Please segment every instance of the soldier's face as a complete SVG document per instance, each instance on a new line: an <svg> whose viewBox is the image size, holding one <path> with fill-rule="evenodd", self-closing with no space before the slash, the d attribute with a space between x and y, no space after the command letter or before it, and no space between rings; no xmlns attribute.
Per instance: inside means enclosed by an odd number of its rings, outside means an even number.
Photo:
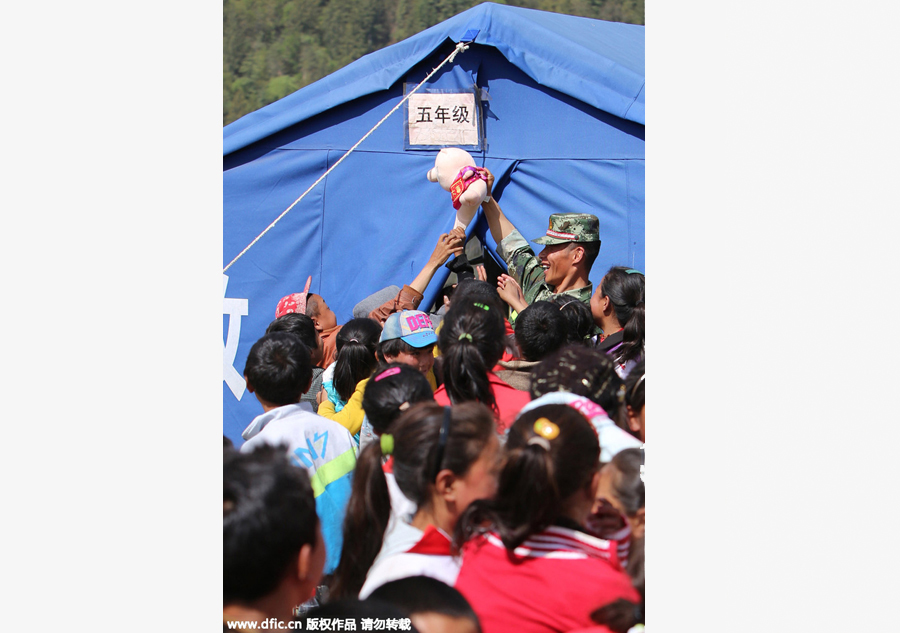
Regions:
<svg viewBox="0 0 900 633"><path fill-rule="evenodd" d="M539 259L544 270L545 281L551 286L556 286L560 284L574 265L572 254L574 243L562 243L564 244L547 245L539 254Z"/></svg>

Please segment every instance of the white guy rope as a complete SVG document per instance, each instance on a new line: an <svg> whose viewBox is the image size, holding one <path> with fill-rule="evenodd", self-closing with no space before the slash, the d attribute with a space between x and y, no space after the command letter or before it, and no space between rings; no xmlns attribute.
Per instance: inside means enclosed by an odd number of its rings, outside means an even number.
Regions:
<svg viewBox="0 0 900 633"><path fill-rule="evenodd" d="M467 50L468 46L461 41L456 46L453 52L439 65L434 69L389 112L353 146L330 168L318 179L296 200L283 212L227 265L223 268L223 274L236 262L272 228L298 203L369 136L392 114L397 110L423 85L442 67L449 62L453 61L458 53Z"/></svg>

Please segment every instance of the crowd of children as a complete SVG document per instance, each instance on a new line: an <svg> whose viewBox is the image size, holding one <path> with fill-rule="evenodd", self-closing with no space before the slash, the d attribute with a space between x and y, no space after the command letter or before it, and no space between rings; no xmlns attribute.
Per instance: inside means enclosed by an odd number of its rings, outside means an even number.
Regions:
<svg viewBox="0 0 900 633"><path fill-rule="evenodd" d="M278 301L275 319L250 351L245 368L247 389L258 398L264 412L249 422L238 451L226 437L224 459L224 630L248 630L271 617L307 631L332 618L386 618L399 630L505 632L631 631L643 628L645 523L642 444L645 437L644 275L635 269L611 267L595 292L587 277L600 246L598 218L582 214L554 214L537 256L492 199L483 209L510 273L489 284L481 271L457 285L437 328L431 314L417 310L423 291L438 268L464 247L461 232L441 236L432 258L413 282L363 316L340 324L323 297L305 290Z"/></svg>

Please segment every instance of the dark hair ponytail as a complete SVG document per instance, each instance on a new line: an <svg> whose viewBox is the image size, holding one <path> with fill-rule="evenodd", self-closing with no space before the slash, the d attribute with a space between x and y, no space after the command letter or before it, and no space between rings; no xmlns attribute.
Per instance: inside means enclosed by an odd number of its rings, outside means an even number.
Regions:
<svg viewBox="0 0 900 633"><path fill-rule="evenodd" d="M601 295L609 297L619 322L623 328L623 344L615 353L615 360L620 363L638 359L643 355L645 344L644 318L645 314L645 300L644 275L637 271L620 266L611 268L601 282Z"/></svg>
<svg viewBox="0 0 900 633"><path fill-rule="evenodd" d="M334 581L330 589L330 596L337 599L358 596L370 568L381 548L390 516L391 502L386 480L382 467L382 452L380 442L374 441L365 447L359 455L354 473L351 495L347 506L343 528L343 541L340 560L334 574Z"/></svg>
<svg viewBox="0 0 900 633"><path fill-rule="evenodd" d="M337 355L333 381L334 386L340 398L345 402L350 399L359 381L369 377L377 364L375 353L382 328L376 321L368 318L357 318L350 321L341 328L336 338Z"/></svg>
<svg viewBox="0 0 900 633"><path fill-rule="evenodd" d="M377 367L371 381L367 384L362 401L362 407L375 433L379 435L387 432L393 421L397 419L402 412L415 403L434 400L433 392L425 376L415 368L399 363L382 364Z"/></svg>
<svg viewBox="0 0 900 633"><path fill-rule="evenodd" d="M530 536L547 528L560 516L564 502L574 493L588 484L598 468L600 449L597 435L589 421L578 411L567 405L545 405L523 413L510 428L506 446L506 461L500 476L498 491L494 499L474 501L462 515L457 524L454 541L457 548L477 534L489 529L496 530L508 551L512 551ZM544 424L549 421L556 427L551 440L539 434L535 428L538 421Z"/></svg>
<svg viewBox="0 0 900 633"><path fill-rule="evenodd" d="M496 430L493 417L485 407L477 403L466 403L452 409L432 403L419 403L404 411L391 426L394 462L393 469L398 487L408 499L421 508L430 505L434 471L448 469L462 477L480 456ZM344 537L340 562L336 570L331 595L338 598L359 595L367 574L383 544L384 535L390 516L390 498L381 464L382 453L380 441L369 443L360 454L354 475L352 490L344 522ZM446 410L451 414L443 447L439 447L439 440Z"/></svg>
<svg viewBox="0 0 900 633"><path fill-rule="evenodd" d="M489 381L488 373L501 358L505 343L505 330L503 317L496 308L481 302L460 301L452 304L443 321L438 343L443 360L442 369L444 384L448 396L453 404L470 401L479 401L497 412L497 406Z"/></svg>

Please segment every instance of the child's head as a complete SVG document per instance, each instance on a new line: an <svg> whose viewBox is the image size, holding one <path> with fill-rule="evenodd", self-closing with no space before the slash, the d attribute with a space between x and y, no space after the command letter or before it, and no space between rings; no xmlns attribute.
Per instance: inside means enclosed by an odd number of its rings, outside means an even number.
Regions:
<svg viewBox="0 0 900 633"><path fill-rule="evenodd" d="M456 287L451 298L451 304L463 301L484 303L494 308L500 313L504 313L505 303L500 296L496 286L484 281L476 279L463 279Z"/></svg>
<svg viewBox="0 0 900 633"><path fill-rule="evenodd" d="M393 471L398 487L418 508L417 513L425 512L448 523L444 528L451 531L458 517L473 501L490 497L495 493L500 449L493 417L487 408L477 403L466 403L450 408L431 403L419 403L404 411L380 440L367 445L359 455L344 523L344 540L333 593L338 597L358 594L367 573L380 549L390 515L390 498L382 465L382 457L393 455Z"/></svg>
<svg viewBox="0 0 900 633"><path fill-rule="evenodd" d="M316 330L313 321L304 314L294 313L287 313L277 318L268 325L265 334L276 332L286 332L294 334L305 344L310 351L313 366L317 365L324 356L324 343Z"/></svg>
<svg viewBox="0 0 900 633"><path fill-rule="evenodd" d="M590 308L585 302L567 295L562 294L554 297L551 302L558 306L560 315L565 322L566 342L571 344L586 345L594 330L595 324Z"/></svg>
<svg viewBox="0 0 900 633"><path fill-rule="evenodd" d="M624 383L615 371L615 363L605 354L597 350L575 345L569 345L546 358L533 368L530 389L531 397L535 399L547 393L564 391L584 396L601 406L608 415L622 428L626 427L624 403L625 391Z"/></svg>
<svg viewBox="0 0 900 633"><path fill-rule="evenodd" d="M388 431L389 427L400 414L414 404L434 400L433 393L427 380L421 372L414 368L401 363L393 363L386 366L379 366L366 387L363 397L362 406L367 418L375 433L379 436Z"/></svg>
<svg viewBox="0 0 900 633"><path fill-rule="evenodd" d="M538 301L530 305L519 314L516 320L515 333L515 339L523 358L527 361L538 361L556 351L565 344L567 334L564 320L561 315L559 306L547 301Z"/></svg>
<svg viewBox="0 0 900 633"><path fill-rule="evenodd" d="M423 633L442 633L446 631L453 631L459 633L481 633L480 623L477 616L464 596L456 589L434 578L423 576L414 576L393 581L380 586L371 593L369 598L395 605L408 614L416 628Z"/></svg>
<svg viewBox="0 0 900 633"><path fill-rule="evenodd" d="M545 529L563 516L583 525L591 511L599 479L598 473L600 449L597 435L589 421L577 410L567 405L545 405L523 413L510 428L504 452L505 461L495 500L474 502L457 524L456 544L466 542L485 522L492 523L509 551L522 544L528 537Z"/></svg>
<svg viewBox="0 0 900 633"><path fill-rule="evenodd" d="M262 336L250 349L245 367L244 374L249 392L254 393L263 405L274 407L297 403L310 386L312 378L312 368L310 352L297 336L284 332L276 332Z"/></svg>
<svg viewBox="0 0 900 633"><path fill-rule="evenodd" d="M325 560L325 547L320 530L313 491L306 471L291 464L286 456L286 447L261 446L252 452L224 451L223 456L224 465L223 484L223 584L224 604L250 604L273 595L282 597L286 603L275 609L284 613L313 595L322 573Z"/></svg>
<svg viewBox="0 0 900 633"><path fill-rule="evenodd" d="M383 328L374 320L367 318L356 318L349 321L341 328L336 337L336 343L337 355L333 383L338 394L345 402L349 400L359 381L369 377L377 363L375 355L379 337Z"/></svg>
<svg viewBox="0 0 900 633"><path fill-rule="evenodd" d="M391 428L393 442L394 474L400 490L420 508L430 508L441 500L452 506L449 511L457 516L474 500L493 496L496 489L497 466L500 446L496 433L493 417L487 408L477 403L464 403L451 408L422 402L401 415Z"/></svg>
<svg viewBox="0 0 900 633"><path fill-rule="evenodd" d="M298 619L300 625L296 630L316 630L319 624L328 621L330 625L336 620L346 626L348 620L354 622L355 628L343 628L339 630L365 630L363 620L370 620L381 621L410 619L407 612L395 605L379 600L372 599L360 600L354 596L337 600L332 600L311 609ZM420 631L414 625L409 629L405 629L413 633L428 633Z"/></svg>
<svg viewBox="0 0 900 633"><path fill-rule="evenodd" d="M380 360L386 363L402 363L418 369L422 374L427 374L434 364L433 348L437 340L431 319L427 313L411 310L404 310L390 315L384 324L378 349Z"/></svg>
<svg viewBox="0 0 900 633"><path fill-rule="evenodd" d="M307 297L306 308L305 314L312 319L317 331L322 332L333 328L337 326L337 319L335 314L329 307L323 298L319 294L309 293Z"/></svg>
<svg viewBox="0 0 900 633"><path fill-rule="evenodd" d="M623 344L616 354L617 359L621 362L638 358L643 354L644 346L645 296L644 275L636 270L620 266L611 268L603 278L597 290L591 298L591 311L598 325L602 314L614 313L617 321L624 330Z"/></svg>
<svg viewBox="0 0 900 633"><path fill-rule="evenodd" d="M630 372L625 380L625 399L627 410L629 428L644 442L645 436L645 363L642 359Z"/></svg>
<svg viewBox="0 0 900 633"><path fill-rule="evenodd" d="M478 401L496 410L496 404L489 380L488 373L501 358L505 343L505 329L503 317L495 308L486 303L463 300L454 300L443 321L439 342L443 363L442 367L445 389L453 404L470 401Z"/></svg>
<svg viewBox="0 0 900 633"><path fill-rule="evenodd" d="M642 462L641 450L637 448L630 448L621 451L614 456L611 462L601 467L599 487L597 493L599 498L606 499L621 514L628 520L634 538L643 538L644 534L645 502L645 492L644 483L640 477L640 469Z"/></svg>

